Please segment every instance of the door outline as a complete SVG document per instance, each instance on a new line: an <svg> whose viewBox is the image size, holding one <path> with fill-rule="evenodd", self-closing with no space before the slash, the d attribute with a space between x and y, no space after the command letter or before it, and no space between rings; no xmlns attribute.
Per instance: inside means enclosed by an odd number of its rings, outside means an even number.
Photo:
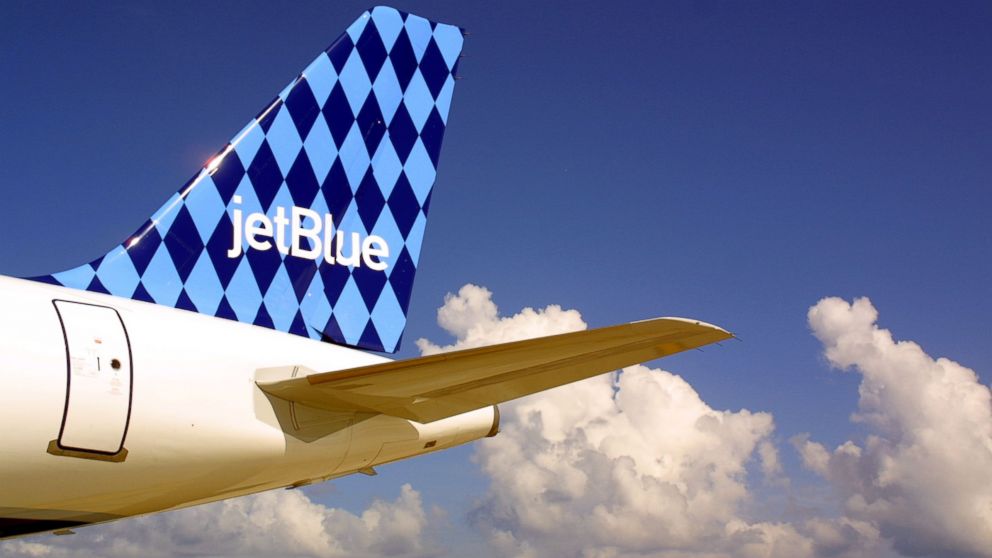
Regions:
<svg viewBox="0 0 992 558"><path fill-rule="evenodd" d="M128 452L124 447L130 425L130 420L133 408L134 369L132 348L127 328L119 312L113 307L97 304L64 299L53 299L52 302L58 317L65 347L66 369L66 384L65 401L59 430L58 437L50 442L47 449L48 453L55 455L114 462L122 462L126 459ZM128 371L129 385L126 417L122 431L120 444L116 450L112 452L67 446L61 444L68 416L71 391L72 371L69 338L65 322L58 306L59 302L99 308L112 311L116 317L123 333L128 357Z"/></svg>

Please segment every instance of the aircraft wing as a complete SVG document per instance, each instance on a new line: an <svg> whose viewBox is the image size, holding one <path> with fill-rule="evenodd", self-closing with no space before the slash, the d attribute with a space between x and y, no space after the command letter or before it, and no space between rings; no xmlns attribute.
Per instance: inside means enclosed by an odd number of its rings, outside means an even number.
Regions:
<svg viewBox="0 0 992 558"><path fill-rule="evenodd" d="M452 352L271 382L258 381L259 388L273 396L327 410L375 412L426 423L517 398L621 368L731 338L732 334L718 327L696 321L677 318L660 318L644 321Z"/></svg>

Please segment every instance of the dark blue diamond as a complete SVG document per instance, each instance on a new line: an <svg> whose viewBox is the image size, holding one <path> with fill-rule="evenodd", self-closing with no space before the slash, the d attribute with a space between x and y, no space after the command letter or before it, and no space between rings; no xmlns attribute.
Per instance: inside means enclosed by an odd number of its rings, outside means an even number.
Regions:
<svg viewBox="0 0 992 558"><path fill-rule="evenodd" d="M385 204L385 199L370 167L366 172L355 194L355 198L358 212L361 219L367 231L372 231Z"/></svg>
<svg viewBox="0 0 992 558"><path fill-rule="evenodd" d="M270 206L283 182L283 177L272 151L268 144L267 140L263 140L261 145L248 168L247 173L254 187L255 192L261 204L263 211L267 212Z"/></svg>
<svg viewBox="0 0 992 558"><path fill-rule="evenodd" d="M177 215L164 238L164 242L180 279L184 282L188 279L204 246L189 210L183 205L179 210Z"/></svg>
<svg viewBox="0 0 992 558"><path fill-rule="evenodd" d="M370 320L367 324L365 329L358 343L359 348L380 352L384 352L385 350L372 321Z"/></svg>
<svg viewBox="0 0 992 558"><path fill-rule="evenodd" d="M237 315L225 295L222 298L215 315L217 317L238 321Z"/></svg>
<svg viewBox="0 0 992 558"><path fill-rule="evenodd" d="M240 160L236 153L232 150L224 159L211 177L221 198L225 205L229 203L245 174L245 170Z"/></svg>
<svg viewBox="0 0 992 558"><path fill-rule="evenodd" d="M320 186L315 175L309 158L305 150L301 150L285 178L291 196L296 206L306 208L310 208L320 189Z"/></svg>
<svg viewBox="0 0 992 558"><path fill-rule="evenodd" d="M421 131L420 137L430 157L435 168L437 168L445 126L435 106L432 110Z"/></svg>
<svg viewBox="0 0 992 558"><path fill-rule="evenodd" d="M86 288L87 291L106 294L112 294L106 288L99 280L98 277L94 276L89 284Z"/></svg>
<svg viewBox="0 0 992 558"><path fill-rule="evenodd" d="M375 307L379 297L387 281L386 274L380 271L376 271L364 266L354 267L352 275L361 294L366 307L371 312Z"/></svg>
<svg viewBox="0 0 992 558"><path fill-rule="evenodd" d="M298 310L289 328L289 333L305 337L309 337L308 331L305 320L300 310Z"/></svg>
<svg viewBox="0 0 992 558"><path fill-rule="evenodd" d="M318 267L315 261L305 258L290 256L285 258L284 264L298 302L302 302L306 295L313 278L317 274ZM323 296L323 293L314 293L315 296Z"/></svg>
<svg viewBox="0 0 992 558"><path fill-rule="evenodd" d="M355 47L357 49L370 80L374 82L387 56L386 50L380 35L374 23L371 20L366 26Z"/></svg>
<svg viewBox="0 0 992 558"><path fill-rule="evenodd" d="M417 59L411 43L404 27L400 32L395 43L389 54L389 57L398 80L401 90L405 91L417 68Z"/></svg>
<svg viewBox="0 0 992 558"><path fill-rule="evenodd" d="M139 276L143 275L155 253L158 249L162 240L157 229L151 220L147 221L132 238L140 238L137 244L134 244L126 250Z"/></svg>
<svg viewBox="0 0 992 558"><path fill-rule="evenodd" d="M246 254L247 259L257 285L261 293L267 292L278 269L282 262L282 259L278 251L273 247L267 250L249 249Z"/></svg>
<svg viewBox="0 0 992 558"><path fill-rule="evenodd" d="M265 306L264 301L260 306L253 323L255 325L272 329L275 329L274 323Z"/></svg>
<svg viewBox="0 0 992 558"><path fill-rule="evenodd" d="M363 106L356 118L361 133L368 153L371 158L374 155L382 139L386 132L386 128L384 122L384 118L379 107L379 103L375 96L374 91L370 93Z"/></svg>
<svg viewBox="0 0 992 558"><path fill-rule="evenodd" d="M440 50L432 37L429 42L419 66L421 72L430 91L436 100L450 72Z"/></svg>
<svg viewBox="0 0 992 558"><path fill-rule="evenodd" d="M355 117L352 111L346 95L339 80L333 88L322 110L322 113L337 148L341 147L355 121Z"/></svg>
<svg viewBox="0 0 992 558"><path fill-rule="evenodd" d="M143 283L139 283L136 289L131 298L135 300L143 301L151 303L155 303L155 300L142 284Z"/></svg>
<svg viewBox="0 0 992 558"><path fill-rule="evenodd" d="M65 286L51 275L45 275L41 276L30 277L29 280L42 283L58 286Z"/></svg>
<svg viewBox="0 0 992 558"><path fill-rule="evenodd" d="M311 324L320 328L322 341L337 344L347 344L345 337L336 319L332 315L326 323L321 325Z"/></svg>
<svg viewBox="0 0 992 558"><path fill-rule="evenodd" d="M278 105L283 104L280 98L276 97L254 118L258 122L264 133L268 133L268 132L272 125L278 112Z"/></svg>
<svg viewBox="0 0 992 558"><path fill-rule="evenodd" d="M429 211L431 203L433 192L433 186L428 192L427 196L423 205L422 209L424 213L425 217L429 214Z"/></svg>
<svg viewBox="0 0 992 558"><path fill-rule="evenodd" d="M233 234L233 223L226 212L222 217L207 244L207 252L222 286L226 289L235 273L244 255L233 257L228 256L228 251L234 243ZM241 242L240 237L237 242Z"/></svg>
<svg viewBox="0 0 992 558"><path fill-rule="evenodd" d="M400 176L389 197L388 204L393 217L398 227L404 238L407 237L420 211L420 205L404 173L401 172Z"/></svg>
<svg viewBox="0 0 992 558"><path fill-rule="evenodd" d="M406 160L413 148L418 137L418 132L415 125L406 108L404 103L400 103L392 119L388 128L389 138L400 160L405 164Z"/></svg>
<svg viewBox="0 0 992 558"><path fill-rule="evenodd" d="M332 308L336 305L341 294L351 274L346 266L325 263L320 266L319 270L324 286L324 294Z"/></svg>
<svg viewBox="0 0 992 558"><path fill-rule="evenodd" d="M340 74L353 50L354 46L350 37L347 33L343 33L337 40L328 47L325 51L330 59L337 73Z"/></svg>
<svg viewBox="0 0 992 558"><path fill-rule="evenodd" d="M316 120L320 113L320 108L310 87L306 80L302 79L291 90L288 95L285 104L301 138L307 137L313 124Z"/></svg>
<svg viewBox="0 0 992 558"><path fill-rule="evenodd" d="M390 274L389 281L405 316L408 312L414 277L416 272L416 266L405 246L396 261Z"/></svg>
<svg viewBox="0 0 992 558"><path fill-rule="evenodd" d="M185 290L186 289L182 289L179 297L175 305L176 308L197 312L198 310L193 302Z"/></svg>
<svg viewBox="0 0 992 558"><path fill-rule="evenodd" d="M328 212L333 216L333 222L335 227L339 226L353 198L346 174L341 163L340 158L336 159L323 183L321 190L328 208Z"/></svg>

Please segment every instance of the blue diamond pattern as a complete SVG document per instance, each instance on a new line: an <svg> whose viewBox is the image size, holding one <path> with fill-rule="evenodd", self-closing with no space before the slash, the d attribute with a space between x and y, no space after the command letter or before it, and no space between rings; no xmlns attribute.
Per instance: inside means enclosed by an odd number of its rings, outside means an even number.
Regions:
<svg viewBox="0 0 992 558"><path fill-rule="evenodd" d="M379 6L361 16L231 140L209 166L199 171L123 244L91 263L34 280L160 304L366 349L396 351L403 331L437 166L437 161L454 87L453 72L463 44L461 29ZM337 261L324 261L324 250L313 260L280 252L274 229L269 249L252 249L245 239L245 219L257 212L271 221L280 209L290 221L294 206L334 217L330 232L322 220L320 241ZM384 272L367 267L351 243L356 232L361 243L370 233L381 237L389 249ZM287 247L292 241L292 222L281 239ZM304 236L301 245L316 247ZM338 231L344 244L337 246Z"/></svg>

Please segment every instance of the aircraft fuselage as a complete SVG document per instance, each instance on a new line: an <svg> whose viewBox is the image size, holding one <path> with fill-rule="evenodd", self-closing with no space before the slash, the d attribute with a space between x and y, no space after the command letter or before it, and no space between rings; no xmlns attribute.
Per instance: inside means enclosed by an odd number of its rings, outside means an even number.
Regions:
<svg viewBox="0 0 992 558"><path fill-rule="evenodd" d="M290 378L304 369L331 371L384 362L384 357L271 330L148 303L0 276L0 302L5 314L0 329L0 424L4 425L0 452L0 538L176 508L287 486L297 486L369 469L375 465L454 446L494 433L498 415L492 407L425 424L383 415L322 411L268 396L256 387L255 381Z"/></svg>

